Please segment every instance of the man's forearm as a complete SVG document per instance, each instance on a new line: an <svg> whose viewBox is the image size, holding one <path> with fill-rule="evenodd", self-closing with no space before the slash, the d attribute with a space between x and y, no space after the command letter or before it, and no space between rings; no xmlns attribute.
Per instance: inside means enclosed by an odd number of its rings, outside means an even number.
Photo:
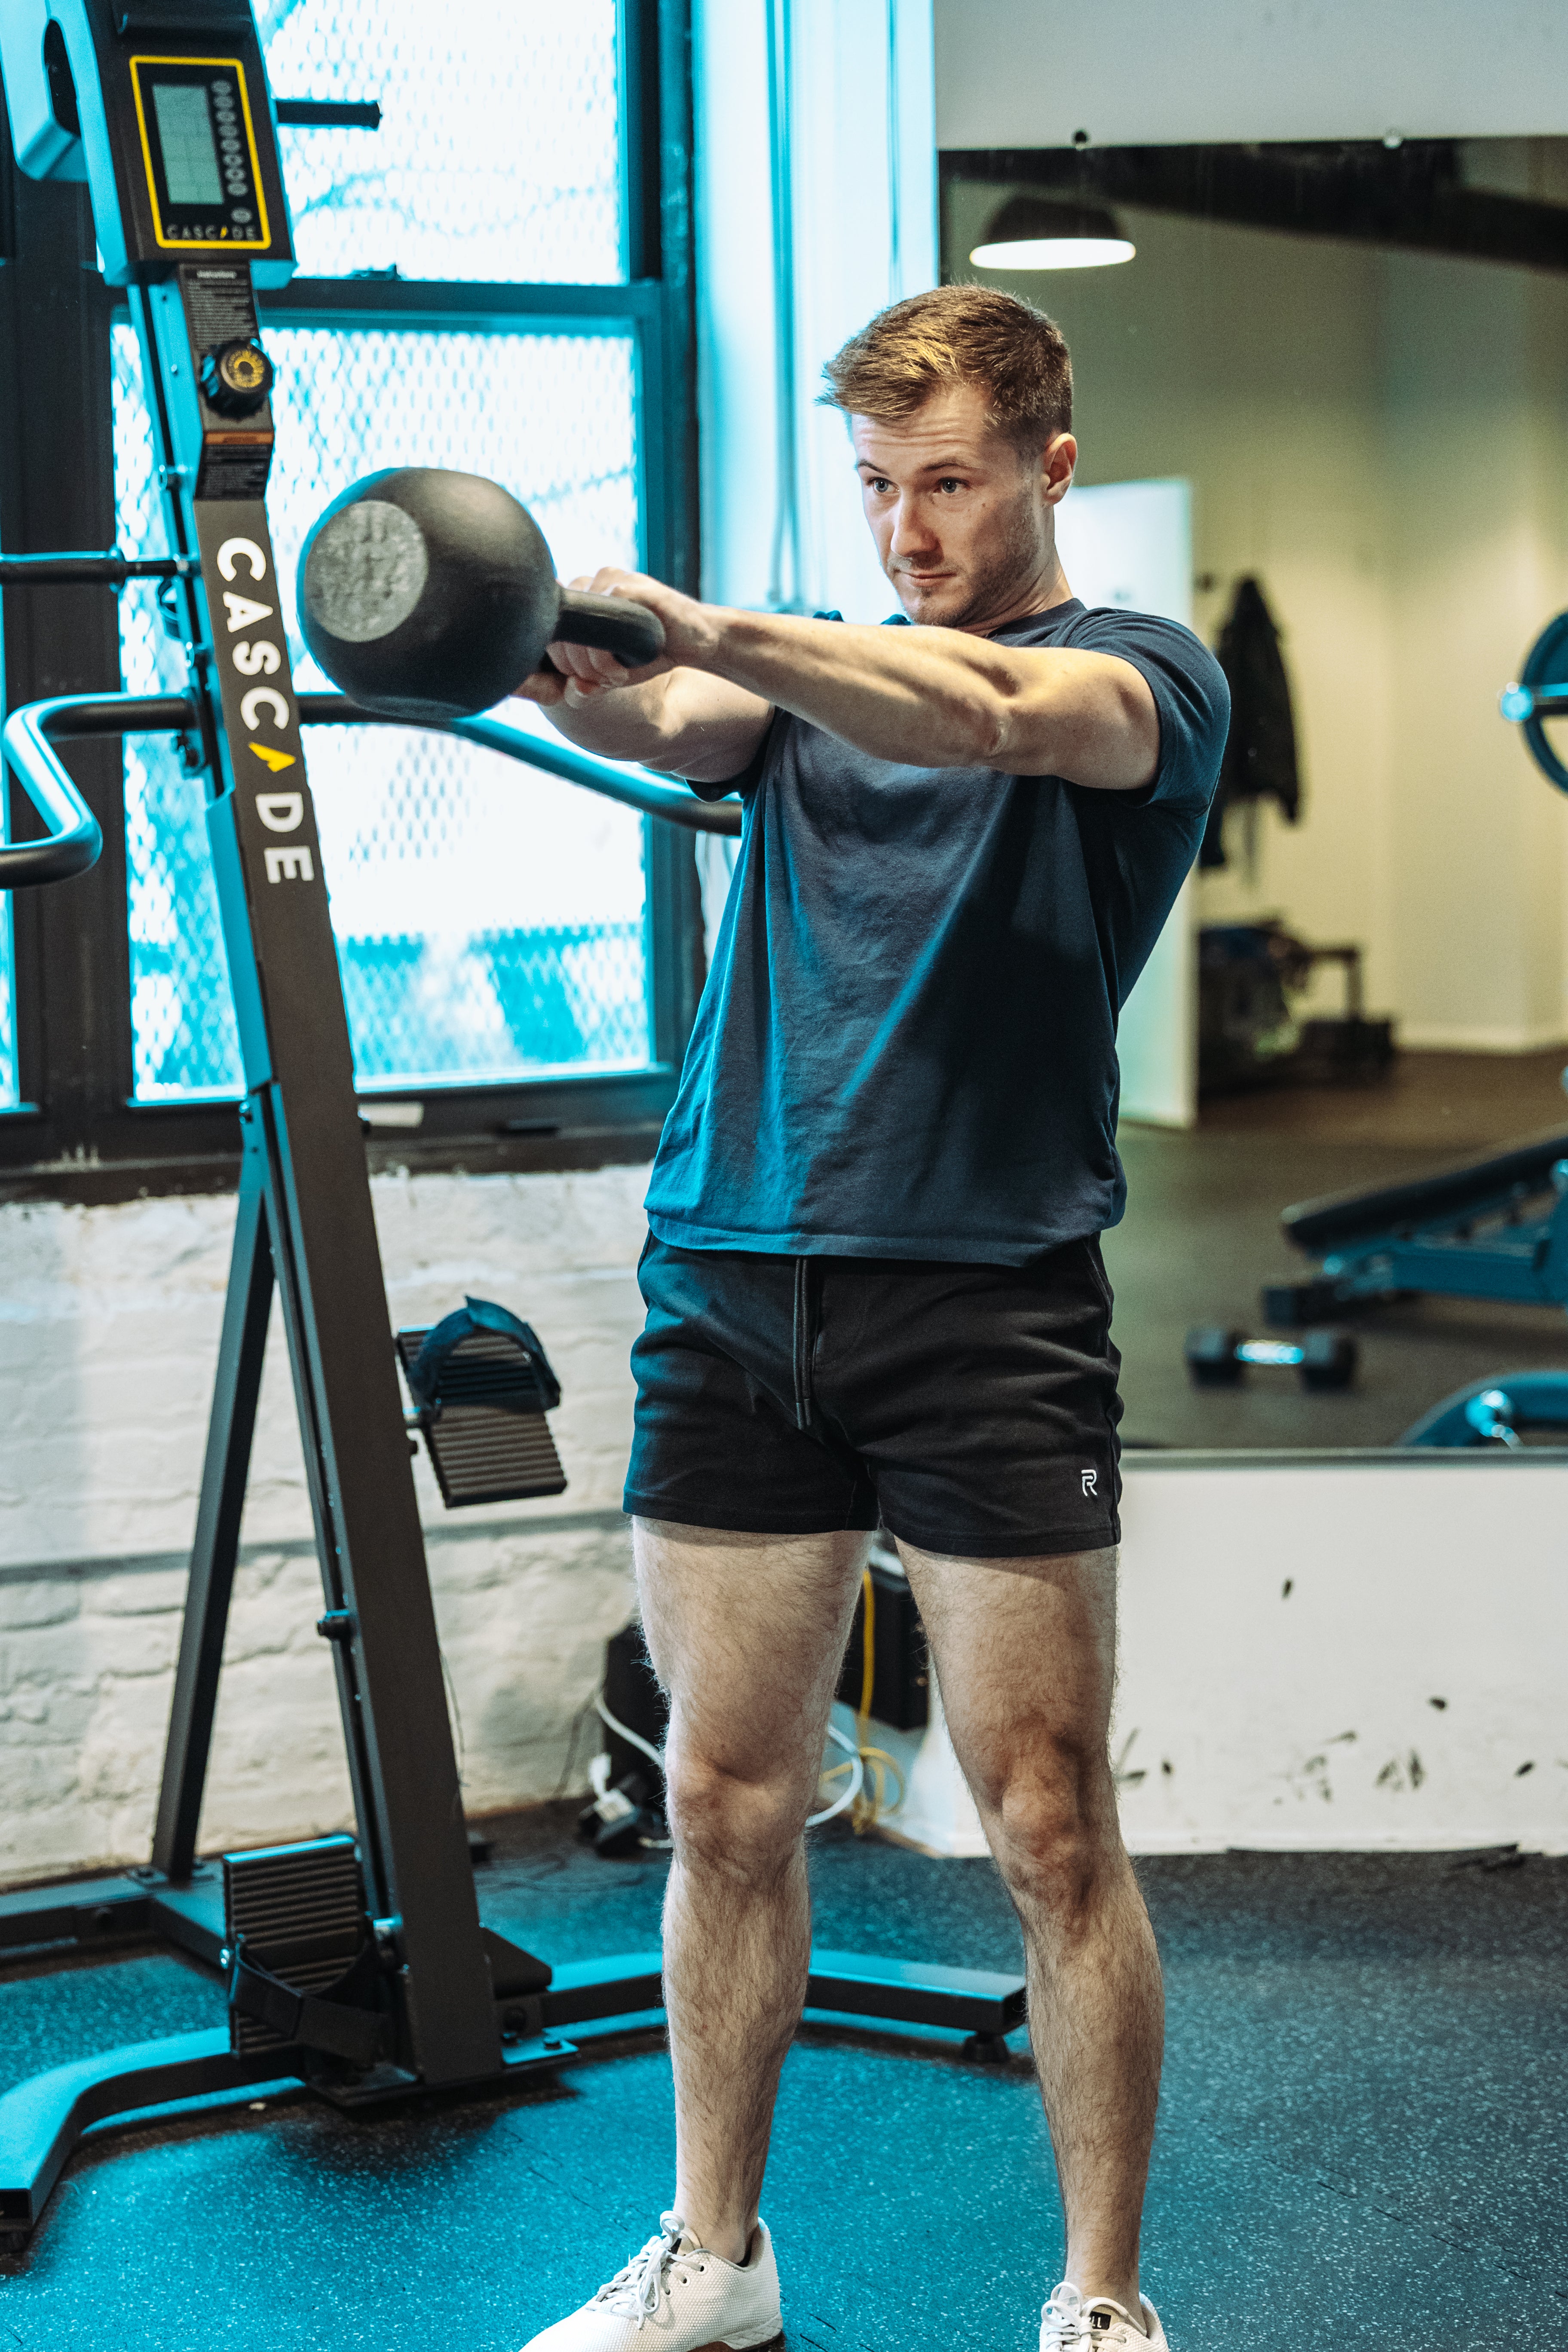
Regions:
<svg viewBox="0 0 1568 2352"><path fill-rule="evenodd" d="M663 711L673 672L641 684L574 700L567 698L542 707L551 724L576 747L604 758L659 767L668 743Z"/></svg>
<svg viewBox="0 0 1568 2352"><path fill-rule="evenodd" d="M773 715L769 703L723 679L681 666L639 684L609 687L584 693L574 686L563 699L543 706L547 717L574 744L610 759L636 761L657 771L703 783L726 782L747 768Z"/></svg>

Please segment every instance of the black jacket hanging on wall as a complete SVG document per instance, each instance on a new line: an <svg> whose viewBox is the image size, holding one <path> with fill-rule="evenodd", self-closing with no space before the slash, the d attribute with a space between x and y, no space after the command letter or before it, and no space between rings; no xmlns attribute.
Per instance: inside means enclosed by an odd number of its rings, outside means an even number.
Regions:
<svg viewBox="0 0 1568 2352"><path fill-rule="evenodd" d="M1222 834L1228 806L1272 797L1289 823L1298 822L1301 796L1289 685L1279 648L1279 634L1257 580L1247 575L1238 581L1229 614L1223 626L1215 653L1231 691L1231 719L1219 782L1198 857L1201 868L1216 868L1227 864Z"/></svg>

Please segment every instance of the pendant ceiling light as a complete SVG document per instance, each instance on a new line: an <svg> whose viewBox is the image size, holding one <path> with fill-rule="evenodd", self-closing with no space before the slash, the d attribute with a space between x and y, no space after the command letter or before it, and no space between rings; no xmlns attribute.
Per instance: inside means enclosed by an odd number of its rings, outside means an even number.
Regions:
<svg viewBox="0 0 1568 2352"><path fill-rule="evenodd" d="M1017 194L1003 205L990 223L984 240L970 253L971 263L982 268L1003 271L1096 268L1126 262L1134 257L1135 246L1122 236L1113 214L1101 206Z"/></svg>

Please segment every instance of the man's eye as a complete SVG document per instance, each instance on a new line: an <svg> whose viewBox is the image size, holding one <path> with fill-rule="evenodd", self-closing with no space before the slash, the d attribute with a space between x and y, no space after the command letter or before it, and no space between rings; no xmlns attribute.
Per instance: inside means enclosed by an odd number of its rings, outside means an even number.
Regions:
<svg viewBox="0 0 1568 2352"><path fill-rule="evenodd" d="M941 479L938 486L942 491L955 491L963 488L965 485L961 478L948 477Z"/></svg>
<svg viewBox="0 0 1568 2352"><path fill-rule="evenodd" d="M889 479L883 477L875 477L869 478L869 487L879 494L886 492L893 487Z"/></svg>

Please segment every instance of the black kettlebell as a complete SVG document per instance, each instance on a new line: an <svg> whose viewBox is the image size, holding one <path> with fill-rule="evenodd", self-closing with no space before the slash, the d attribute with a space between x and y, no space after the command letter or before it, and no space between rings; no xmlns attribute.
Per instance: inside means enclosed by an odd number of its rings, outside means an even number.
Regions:
<svg viewBox="0 0 1568 2352"><path fill-rule="evenodd" d="M561 589L545 539L525 508L499 485L484 478L440 468L391 468L366 477L335 499L314 524L300 552L297 605L304 640L325 673L352 700L385 716L437 723L489 709L541 666L546 646L558 639L608 649L632 668L656 658L665 644L663 627L655 613L628 600Z"/></svg>

